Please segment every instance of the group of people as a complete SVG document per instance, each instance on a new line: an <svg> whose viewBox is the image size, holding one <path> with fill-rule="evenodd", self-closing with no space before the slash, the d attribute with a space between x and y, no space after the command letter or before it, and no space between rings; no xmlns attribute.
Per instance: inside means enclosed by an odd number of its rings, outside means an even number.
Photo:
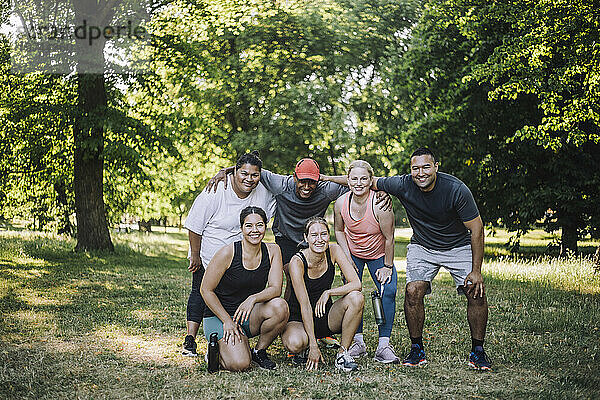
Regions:
<svg viewBox="0 0 600 400"><path fill-rule="evenodd" d="M371 166L363 160L352 161L345 176L321 175L318 163L309 157L298 161L292 176L278 175L262 168L262 162L256 152L243 154L234 166L220 171L194 202L185 223L189 233L189 270L194 275L187 307L187 333L181 353L190 356L197 356L196 336L201 323L207 340L217 333L221 369L237 371L248 369L253 361L265 370L277 367L266 350L278 336L296 364L315 370L323 359L317 340L340 334L339 347L334 366L346 372L358 369L355 358L368 355L361 328L365 299L360 289L365 263L381 297L385 322L379 325L379 340L374 359L379 362L418 366L426 364L422 335L424 320L424 295L431 292L431 281L443 265L452 275L459 293L467 296L467 313L472 339L469 366L484 371L492 366L483 348L487 317L487 307L481 270L483 258L483 225L471 193L464 183L450 175L438 172L438 164L429 148L420 148L411 155L411 174L386 178L374 178ZM394 264L394 217L389 194L396 196L406 209L413 231L407 254L407 279L404 308L411 344L409 354L401 362L389 342L395 317L397 274ZM332 201L334 205L334 232L337 243L330 243L331 229L323 216ZM268 221L273 217L274 243L263 243ZM333 287L337 264L342 278L339 286ZM248 338L259 335L254 349L250 348ZM285 292L282 299L284 274L286 278Z"/></svg>

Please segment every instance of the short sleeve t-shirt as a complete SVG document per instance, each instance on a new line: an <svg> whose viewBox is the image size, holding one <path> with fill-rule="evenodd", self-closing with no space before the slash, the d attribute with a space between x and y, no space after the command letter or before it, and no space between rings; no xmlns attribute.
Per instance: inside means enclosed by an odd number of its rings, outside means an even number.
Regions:
<svg viewBox="0 0 600 400"><path fill-rule="evenodd" d="M479 212L471 192L465 184L457 178L448 174L438 172L434 188L429 192L424 192L414 183L410 174L383 178L379 178L377 182L377 188L397 197L405 207L413 232L411 243L416 243L433 250L448 250L470 244L470 233L463 223L479 216Z"/></svg>
<svg viewBox="0 0 600 400"><path fill-rule="evenodd" d="M239 218L241 210L249 206L256 206L262 208L266 213L268 220L272 217L275 209L275 197L260 183L245 199L240 199L233 190L230 182L226 191L223 184L218 185L216 192L203 190L196 198L184 223L184 227L193 232L202 236L201 249L200 253L203 265L206 267L218 249L241 239L241 230Z"/></svg>
<svg viewBox="0 0 600 400"><path fill-rule="evenodd" d="M269 192L274 195L277 205L274 218L273 229L275 236L282 236L295 242L299 243L303 241L304 226L307 220L314 216L319 216L323 217L330 203L349 190L346 187L332 182L325 182L319 181L316 189L309 199L304 199L297 196L296 191L296 185L293 176L285 176L276 174L262 168L261 177L261 181Z"/></svg>

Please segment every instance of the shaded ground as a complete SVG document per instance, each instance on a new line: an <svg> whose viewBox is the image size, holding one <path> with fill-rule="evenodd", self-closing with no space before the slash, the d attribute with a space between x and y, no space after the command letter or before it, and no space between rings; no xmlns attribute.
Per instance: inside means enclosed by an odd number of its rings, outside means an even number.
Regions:
<svg viewBox="0 0 600 400"><path fill-rule="evenodd" d="M188 359L178 355L184 332L185 305L190 278L185 263L186 237L183 233L116 235L117 250L115 254L75 254L71 241L26 233L4 232L0 237L0 398L274 398L566 398L585 399L600 398L600 331L600 277L593 275L589 260L574 259L565 261L496 259L486 263L486 278L491 311L486 344L495 364L495 372L482 374L466 369L466 358L470 344L463 297L456 296L450 276L444 272L435 280L433 294L426 299L427 315L425 336L429 365L421 369L409 369L398 366L382 366L368 358L360 359L360 371L352 374L339 373L332 368L333 350L326 350L327 364L317 372L309 372L290 366L279 340L270 350L280 368L269 373L256 369L238 374L223 372L209 376L202 358ZM396 320L391 342L402 356L409 344L402 311L404 272L401 268ZM377 338L371 308L367 305L365 315L365 337L372 358ZM374 287L367 277L364 290ZM202 352L207 344L201 339L200 346ZM405 265L400 258L396 265Z"/></svg>

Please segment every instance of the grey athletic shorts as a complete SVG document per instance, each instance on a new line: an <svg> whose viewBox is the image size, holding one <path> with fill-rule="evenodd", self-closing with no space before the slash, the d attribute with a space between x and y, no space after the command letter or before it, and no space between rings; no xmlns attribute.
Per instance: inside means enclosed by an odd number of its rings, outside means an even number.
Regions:
<svg viewBox="0 0 600 400"><path fill-rule="evenodd" d="M426 294L431 294L431 282L435 277L439 271L440 267L444 267L452 276L459 294L464 293L463 289L464 281L467 276L472 270L472 256L471 245L468 245L444 251L432 250L418 244L410 243L407 247L407 258L406 277L407 283L415 281L424 281L429 282L429 287Z"/></svg>

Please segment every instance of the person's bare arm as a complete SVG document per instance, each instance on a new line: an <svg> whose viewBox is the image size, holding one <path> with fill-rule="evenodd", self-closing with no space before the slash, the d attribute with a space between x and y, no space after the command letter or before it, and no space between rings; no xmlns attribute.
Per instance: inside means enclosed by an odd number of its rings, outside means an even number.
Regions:
<svg viewBox="0 0 600 400"><path fill-rule="evenodd" d="M324 360L319 349L314 330L313 313L304 280L304 267L301 259L297 256L293 256L289 264L289 270L292 286L297 299L299 303L304 329L308 336L309 342L309 349L308 358L306 366L307 369L317 369L319 362Z"/></svg>
<svg viewBox="0 0 600 400"><path fill-rule="evenodd" d="M205 303L218 318L223 322L224 339L227 344L231 339L234 346L236 340L241 341L242 334L241 327L235 322L224 308L218 297L214 291L227 269L231 264L234 254L233 243L221 248L213 257L207 267L201 284L200 291Z"/></svg>
<svg viewBox="0 0 600 400"><path fill-rule="evenodd" d="M344 205L344 197L342 196L335 201L334 208L334 229L335 237L337 242L349 259L351 258L349 247L347 242L347 238L345 232L345 225L342 216L341 212Z"/></svg>
<svg viewBox="0 0 600 400"><path fill-rule="evenodd" d="M202 262L200 254L202 238L202 236L188 229L188 236L190 247L190 261L189 265L188 270L193 273L199 270L202 266Z"/></svg>
<svg viewBox="0 0 600 400"><path fill-rule="evenodd" d="M233 174L235 170L235 166L231 166L222 169L209 180L204 190L207 190L208 192L212 191L216 192L217 188L219 182L224 181L224 189L227 189L228 182L227 179L227 175Z"/></svg>
<svg viewBox="0 0 600 400"><path fill-rule="evenodd" d="M484 293L485 287L481 271L483 262L484 250L484 228L480 215L474 219L469 221L463 222L466 228L470 230L471 234L472 264L472 272L467 275L464 284L466 289L467 295L477 298L479 296L483 297ZM468 282L472 283L469 286Z"/></svg>
<svg viewBox="0 0 600 400"><path fill-rule="evenodd" d="M329 182L333 182L343 186L348 186L347 175L336 176L332 176L321 174L319 180L322 181Z"/></svg>
<svg viewBox="0 0 600 400"><path fill-rule="evenodd" d="M376 278L382 283L386 283L392 280L391 275L394 271L393 267L394 257L394 215L393 210L384 210L378 209L375 211L380 227L381 231L385 239L385 244L384 267L376 271Z"/></svg>
<svg viewBox="0 0 600 400"><path fill-rule="evenodd" d="M343 296L353 291L359 291L362 289L362 285L357 273L354 265L351 260L346 255L340 246L333 242L330 246L330 251L332 262L337 263L347 280L345 284L334 289L330 289L329 294L331 296Z"/></svg>

